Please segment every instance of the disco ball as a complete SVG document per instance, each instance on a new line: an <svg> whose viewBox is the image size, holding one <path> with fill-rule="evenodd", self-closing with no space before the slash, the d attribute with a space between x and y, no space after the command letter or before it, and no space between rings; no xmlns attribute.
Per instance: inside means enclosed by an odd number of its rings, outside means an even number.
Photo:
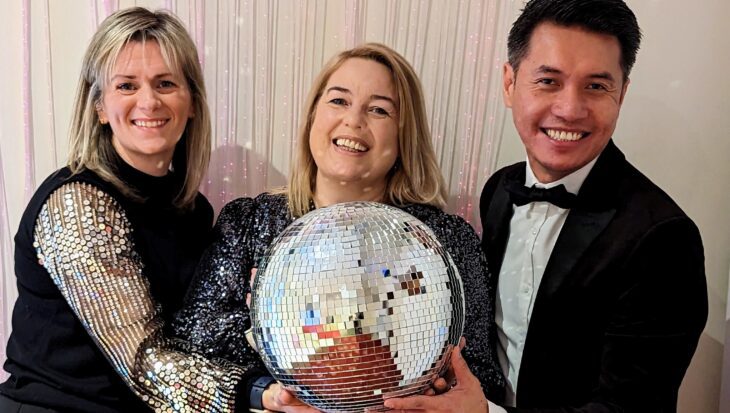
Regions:
<svg viewBox="0 0 730 413"><path fill-rule="evenodd" d="M430 229L416 218L396 208L372 202L350 202L315 210L292 223L273 243L265 255L253 286L251 313L253 336L262 358L272 376L304 402L326 412L346 412L383 411L384 398L421 394L447 366L451 347L457 344L463 330L464 316L463 288L456 266Z"/></svg>

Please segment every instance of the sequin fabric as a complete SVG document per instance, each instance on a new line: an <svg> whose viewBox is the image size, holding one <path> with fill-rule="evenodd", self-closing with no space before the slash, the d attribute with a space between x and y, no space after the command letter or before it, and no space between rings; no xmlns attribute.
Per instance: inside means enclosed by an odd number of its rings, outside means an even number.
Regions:
<svg viewBox="0 0 730 413"><path fill-rule="evenodd" d="M151 300L150 286L142 271L143 265L136 251L131 232L131 226L124 211L110 195L89 184L75 182L64 185L51 194L43 206L36 222L34 237L34 243L39 261L46 269L80 321L114 367L133 391L158 412L233 412L234 390L241 377L241 370L227 363L214 364L201 356L186 354L187 344L164 337L160 307Z"/></svg>
<svg viewBox="0 0 730 413"><path fill-rule="evenodd" d="M243 366L246 375L265 375L266 370L257 354L248 344L244 332L250 325L249 313L245 303L246 294L250 292L249 282L251 269L256 267L270 244L293 220L288 211L286 199L284 195L262 194L255 198L240 198L229 203L222 211L215 228L216 240L203 257L182 311L178 313L173 323L175 334L191 342L194 348L211 358L223 358ZM497 361L494 322L494 295L490 288L490 274L476 233L463 219L430 206L413 204L401 208L427 225L450 254L461 275L465 292L465 320L464 335L468 341L464 356L473 372L479 379L490 400L500 401L503 397L504 380Z"/></svg>

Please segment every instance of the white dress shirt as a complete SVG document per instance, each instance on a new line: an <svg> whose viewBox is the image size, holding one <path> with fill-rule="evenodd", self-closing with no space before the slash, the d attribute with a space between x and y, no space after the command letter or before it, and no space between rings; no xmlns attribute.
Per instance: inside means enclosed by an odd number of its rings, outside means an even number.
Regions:
<svg viewBox="0 0 730 413"><path fill-rule="evenodd" d="M546 202L534 202L521 206L514 206L514 213L510 222L510 232L498 281L495 319L498 327L498 353L500 365L507 382L507 393L504 405L515 406L516 392L522 355L530 319L537 294L546 266L569 211ZM530 187L534 185L541 188L549 188L563 184L568 192L576 194L595 163L596 158L582 168L557 181L545 184L538 182L527 161L525 186ZM490 413L506 412L503 408L489 402Z"/></svg>

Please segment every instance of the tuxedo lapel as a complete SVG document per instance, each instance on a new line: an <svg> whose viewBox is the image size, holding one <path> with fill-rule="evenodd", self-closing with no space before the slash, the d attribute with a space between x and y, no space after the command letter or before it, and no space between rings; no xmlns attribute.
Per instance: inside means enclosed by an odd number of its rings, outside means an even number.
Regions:
<svg viewBox="0 0 730 413"><path fill-rule="evenodd" d="M544 273L538 297L545 294L552 294L559 288L591 244L603 231L608 225L616 212L617 192L617 186L625 159L623 155L610 140L580 190L576 205L569 213L554 247Z"/></svg>
<svg viewBox="0 0 730 413"><path fill-rule="evenodd" d="M601 212L594 212L575 210L571 210L562 229L546 267L540 287L540 294L552 294L560 286L593 241L608 225L615 213L615 208Z"/></svg>

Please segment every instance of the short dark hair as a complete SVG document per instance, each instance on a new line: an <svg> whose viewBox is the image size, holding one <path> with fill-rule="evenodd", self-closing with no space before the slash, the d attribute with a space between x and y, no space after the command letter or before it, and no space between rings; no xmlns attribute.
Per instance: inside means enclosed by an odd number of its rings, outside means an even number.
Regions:
<svg viewBox="0 0 730 413"><path fill-rule="evenodd" d="M636 17L623 0L529 0L525 6L521 14L511 28L508 39L508 60L513 69L517 71L520 63L528 52L530 39L536 27L542 23L552 23L560 26L571 27L579 27L593 32L615 36L619 41L621 53L620 65L626 81L635 62L641 39L641 32L637 22Z"/></svg>

